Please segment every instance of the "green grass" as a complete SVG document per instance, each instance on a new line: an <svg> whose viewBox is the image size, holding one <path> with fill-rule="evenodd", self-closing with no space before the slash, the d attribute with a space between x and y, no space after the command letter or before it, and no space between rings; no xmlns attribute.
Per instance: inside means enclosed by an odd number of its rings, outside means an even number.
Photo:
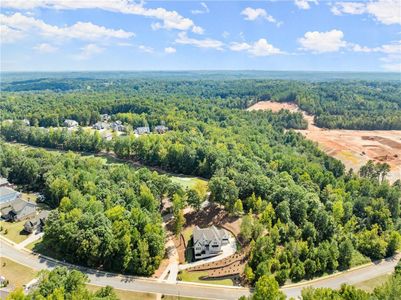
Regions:
<svg viewBox="0 0 401 300"><path fill-rule="evenodd" d="M25 240L29 236L28 233L24 232L23 230L23 226L26 221L14 222L8 222L2 221L1 220L0 225L2 228L0 234L10 240L18 244L19 243Z"/></svg>
<svg viewBox="0 0 401 300"><path fill-rule="evenodd" d="M44 238L41 238L37 240L25 246L27 247L24 248L31 250L33 250L37 244L41 243L43 239Z"/></svg>
<svg viewBox="0 0 401 300"><path fill-rule="evenodd" d="M0 257L0 274L6 278L9 282L9 286L14 288L21 287L29 282L34 278L35 278L36 272L30 268L8 259L4 257Z"/></svg>
<svg viewBox="0 0 401 300"><path fill-rule="evenodd" d="M114 289L115 292L119 299L120 300L155 300L157 299L156 294L150 293L139 292L123 290L118 289ZM101 287L93 285L88 284L87 287L89 291L94 292L100 289Z"/></svg>
<svg viewBox="0 0 401 300"><path fill-rule="evenodd" d="M191 272L184 270L177 276L183 281L195 282L199 283L212 284L229 286L233 286L233 282L232 280L228 278L222 279L214 279L212 280L210 279L204 280L200 278L207 276L207 272L205 271Z"/></svg>
<svg viewBox="0 0 401 300"><path fill-rule="evenodd" d="M190 189L196 185L194 184L200 183L204 185L207 185L207 181L199 178L194 177L180 176L170 176L170 180L171 179L173 183L176 183L180 185L185 189Z"/></svg>
<svg viewBox="0 0 401 300"><path fill-rule="evenodd" d="M391 276L391 274L387 274L383 275L361 282L354 285L357 288L364 290L368 292L372 292L375 288L385 283Z"/></svg>

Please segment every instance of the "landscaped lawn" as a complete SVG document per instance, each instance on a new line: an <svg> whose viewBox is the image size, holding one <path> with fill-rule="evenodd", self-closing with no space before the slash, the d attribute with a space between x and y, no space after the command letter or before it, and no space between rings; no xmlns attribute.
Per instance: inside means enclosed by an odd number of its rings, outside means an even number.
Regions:
<svg viewBox="0 0 401 300"><path fill-rule="evenodd" d="M390 278L391 274L386 274L361 282L354 285L354 286L360 289L362 289L368 292L372 292L374 289L375 288L381 285L387 280Z"/></svg>
<svg viewBox="0 0 401 300"><path fill-rule="evenodd" d="M36 272L32 269L23 265L17 263L4 257L0 257L0 274L6 278L9 282L10 287L21 287L31 281L35 276Z"/></svg>
<svg viewBox="0 0 401 300"><path fill-rule="evenodd" d="M0 225L2 229L0 233L2 235L8 239L16 243L19 243L23 241L27 238L28 238L29 234L23 231L23 226L25 222L26 221L14 222L8 222L2 221L1 220Z"/></svg>
<svg viewBox="0 0 401 300"><path fill-rule="evenodd" d="M230 278L222 279L207 280L203 280L200 278L206 276L209 274L205 271L193 272L189 272L185 270L184 270L177 276L183 281L195 282L209 284L224 285L229 286L233 286L233 282Z"/></svg>
<svg viewBox="0 0 401 300"><path fill-rule="evenodd" d="M178 176L170 176L170 178L173 182L178 184L182 186L185 189L189 189L195 186L196 183L200 183L204 185L207 185L207 181L199 178L194 177Z"/></svg>
<svg viewBox="0 0 401 300"><path fill-rule="evenodd" d="M35 194L33 193L27 193L23 192L22 194L21 192L21 198L26 201L31 202L32 202L36 203L37 197L38 197L36 193Z"/></svg>
<svg viewBox="0 0 401 300"><path fill-rule="evenodd" d="M26 249L33 250L35 246L41 242L43 238L41 238L25 246Z"/></svg>
<svg viewBox="0 0 401 300"><path fill-rule="evenodd" d="M120 300L155 300L157 299L156 294L139 292L123 290L115 289L114 290ZM100 289L101 287L93 285L88 284L87 287L90 291L94 292Z"/></svg>

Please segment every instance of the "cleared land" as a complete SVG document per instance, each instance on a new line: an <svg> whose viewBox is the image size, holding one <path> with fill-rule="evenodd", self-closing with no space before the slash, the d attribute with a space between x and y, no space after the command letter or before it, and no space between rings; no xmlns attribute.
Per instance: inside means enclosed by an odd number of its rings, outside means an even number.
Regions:
<svg viewBox="0 0 401 300"><path fill-rule="evenodd" d="M356 171L369 160L377 162L387 162L392 169L386 178L391 182L401 179L401 130L391 130L387 131L381 130L359 130L325 129L315 126L313 120L313 116L307 114L303 111L294 103L284 103L265 101L261 101L248 108L249 111L256 110L270 110L276 112L282 109L286 109L292 112L302 112L305 118L308 122L308 130L297 130L307 138L318 143L321 149L329 155L334 157L342 161L347 169L352 168Z"/></svg>

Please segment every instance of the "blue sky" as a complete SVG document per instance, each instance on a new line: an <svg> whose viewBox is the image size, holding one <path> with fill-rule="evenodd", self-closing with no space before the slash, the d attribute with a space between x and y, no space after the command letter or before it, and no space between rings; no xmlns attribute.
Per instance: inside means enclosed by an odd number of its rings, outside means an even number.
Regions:
<svg viewBox="0 0 401 300"><path fill-rule="evenodd" d="M400 0L334 1L313 0L263 1L159 1L143 2L122 0L1 0L1 70L6 71L16 71L111 70L222 70L226 69L269 70L365 71L390 71L401 72L401 11Z"/></svg>

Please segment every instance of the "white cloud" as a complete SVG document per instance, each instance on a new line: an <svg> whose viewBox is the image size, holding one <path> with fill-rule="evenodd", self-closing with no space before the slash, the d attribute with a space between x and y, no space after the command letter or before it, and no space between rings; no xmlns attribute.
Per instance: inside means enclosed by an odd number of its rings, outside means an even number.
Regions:
<svg viewBox="0 0 401 300"><path fill-rule="evenodd" d="M151 47L143 45L139 45L141 46L138 46L138 48L141 52L148 53L153 53L154 51L155 50Z"/></svg>
<svg viewBox="0 0 401 300"><path fill-rule="evenodd" d="M95 55L100 53L104 51L105 49L100 47L95 44L87 44L87 45L81 48L81 53L75 57L79 60L84 60L89 59Z"/></svg>
<svg viewBox="0 0 401 300"><path fill-rule="evenodd" d="M401 54L396 55L392 54L382 58L381 59L383 62L382 68L387 71L396 72L397 72L401 73Z"/></svg>
<svg viewBox="0 0 401 300"><path fill-rule="evenodd" d="M39 8L47 8L61 10L88 9L99 9L119 13L137 15L157 19L162 22L157 24L157 28L184 30L188 30L195 26L194 22L190 19L182 16L175 11L170 11L163 8L145 8L143 0L139 3L129 0L60 0L1 0L1 6L5 8L19 9L19 10Z"/></svg>
<svg viewBox="0 0 401 300"><path fill-rule="evenodd" d="M191 13L194 14L202 14L209 13L210 11L208 7L205 2L201 2L200 4L202 7L202 9L191 10Z"/></svg>
<svg viewBox="0 0 401 300"><path fill-rule="evenodd" d="M110 29L103 26L95 25L89 22L78 22L71 26L60 27L47 24L41 20L26 16L20 13L16 13L12 15L6 15L0 14L0 20L2 32L5 31L6 41L11 42L10 37L13 33L17 35L19 39L30 34L37 33L44 37L59 39L103 40L109 38L126 39L133 37L134 33L125 31L120 29L118 30Z"/></svg>
<svg viewBox="0 0 401 300"><path fill-rule="evenodd" d="M42 53L50 53L54 52L58 50L58 48L47 43L43 43L39 44L32 48L36 51Z"/></svg>
<svg viewBox="0 0 401 300"><path fill-rule="evenodd" d="M252 44L247 43L245 42L239 43L235 43L235 42L230 44L230 50L235 51L246 51L250 54L254 56L267 56L279 54L283 54L283 52L279 49L268 43L266 39L262 38Z"/></svg>
<svg viewBox="0 0 401 300"><path fill-rule="evenodd" d="M401 41L397 41L390 44L385 44L378 47L370 48L366 46L361 46L357 44L349 43L349 45L352 51L357 52L363 52L367 53L376 52L387 54L400 54L401 56Z"/></svg>
<svg viewBox="0 0 401 300"><path fill-rule="evenodd" d="M176 53L176 49L172 47L166 47L164 50L165 53L171 54Z"/></svg>
<svg viewBox="0 0 401 300"><path fill-rule="evenodd" d="M199 39L189 38L186 32L180 32L175 42L179 44L183 44L190 45L201 48L210 48L218 50L223 50L224 45L221 41L207 38L208 39Z"/></svg>
<svg viewBox="0 0 401 300"><path fill-rule="evenodd" d="M24 32L17 30L5 25L1 24L0 27L1 44L2 43L13 43L23 38L24 36ZM1 18L1 14L0 16Z"/></svg>
<svg viewBox="0 0 401 300"><path fill-rule="evenodd" d="M225 30L222 34L223 39L224 38L228 38L230 35L230 33L226 31Z"/></svg>
<svg viewBox="0 0 401 300"><path fill-rule="evenodd" d="M378 21L382 23L387 25L396 24L401 24L401 5L399 0L376 0L378 1L360 2L337 2L332 6L331 10L335 15L350 14L367 14L371 15Z"/></svg>
<svg viewBox="0 0 401 300"><path fill-rule="evenodd" d="M241 13L245 18L243 19L250 21L254 21L258 19L263 19L268 21L269 22L277 24L279 27L281 24L281 22L279 22L272 16L267 13L266 10L265 10L261 8L257 8L255 9L250 7L246 7Z"/></svg>
<svg viewBox="0 0 401 300"><path fill-rule="evenodd" d="M197 34L202 34L204 33L204 29L202 27L198 26L194 26L192 29L192 33L193 32Z"/></svg>
<svg viewBox="0 0 401 300"><path fill-rule="evenodd" d="M300 9L306 10L310 9L310 3L318 4L318 1L316 0L294 0L294 4Z"/></svg>
<svg viewBox="0 0 401 300"><path fill-rule="evenodd" d="M343 48L347 46L347 44L343 39L344 35L342 31L334 29L330 31L324 32L312 31L314 32L306 32L304 37L298 39L298 41L301 45L303 50L307 51L311 51L315 53L336 52Z"/></svg>

